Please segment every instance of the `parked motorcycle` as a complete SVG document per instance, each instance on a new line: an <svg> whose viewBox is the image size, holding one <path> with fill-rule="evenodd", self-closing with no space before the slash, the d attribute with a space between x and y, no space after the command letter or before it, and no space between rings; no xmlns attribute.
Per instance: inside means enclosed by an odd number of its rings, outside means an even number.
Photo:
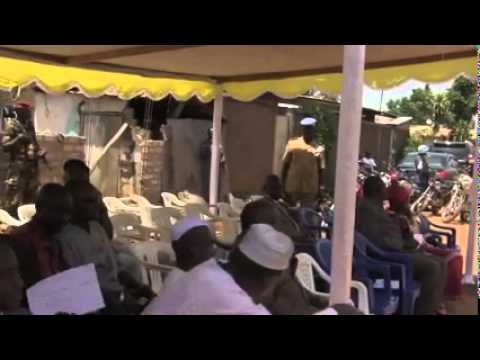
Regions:
<svg viewBox="0 0 480 360"><path fill-rule="evenodd" d="M460 219L462 223L464 223L469 224L471 219L471 205L469 200L467 201L465 201L461 211L460 214Z"/></svg>
<svg viewBox="0 0 480 360"><path fill-rule="evenodd" d="M422 193L420 188L415 183L415 195L416 197L411 206L411 211L415 214L419 214L424 211L430 210L434 215L438 215L440 211L443 207L449 203L451 196L452 187L451 183L443 181L437 178L431 179L429 185L426 190Z"/></svg>
<svg viewBox="0 0 480 360"><path fill-rule="evenodd" d="M446 206L442 209L441 213L442 221L448 223L454 221L462 212L462 208L464 211L463 217L465 218L465 209L469 214L468 207L468 193L473 182L473 180L469 175L461 174L455 182L451 191L451 195L450 200Z"/></svg>

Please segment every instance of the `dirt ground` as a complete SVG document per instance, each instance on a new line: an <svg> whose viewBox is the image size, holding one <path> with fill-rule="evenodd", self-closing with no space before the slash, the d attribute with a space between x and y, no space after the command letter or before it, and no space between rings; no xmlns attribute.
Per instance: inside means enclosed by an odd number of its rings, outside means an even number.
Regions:
<svg viewBox="0 0 480 360"><path fill-rule="evenodd" d="M476 285L464 285L464 294L459 298L454 301L448 301L446 305L448 313L454 315L478 315L478 298ZM451 223L445 225L440 218L431 216L429 218L432 223L445 226L454 227L457 232L457 245L459 245L464 259L464 270L465 272L467 247L468 241L468 233L469 229L468 224L462 224L458 219ZM475 250L473 262L473 271L475 275L478 272L477 257L479 253Z"/></svg>

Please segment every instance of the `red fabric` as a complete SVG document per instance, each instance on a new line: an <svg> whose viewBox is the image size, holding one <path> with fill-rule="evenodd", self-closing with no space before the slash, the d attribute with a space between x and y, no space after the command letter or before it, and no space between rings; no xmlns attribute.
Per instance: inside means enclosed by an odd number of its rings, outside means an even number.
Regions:
<svg viewBox="0 0 480 360"><path fill-rule="evenodd" d="M400 185L400 184L397 180L393 180L388 190L388 199L390 203L390 207L393 209L401 208L404 204L408 202L410 195L410 190L404 186Z"/></svg>
<svg viewBox="0 0 480 360"><path fill-rule="evenodd" d="M28 287L38 281L53 275L61 271L61 260L60 249L58 245L49 241L47 236L41 225L34 219L28 223L12 231L10 235L15 249L19 258L20 266L27 279L23 279Z"/></svg>
<svg viewBox="0 0 480 360"><path fill-rule="evenodd" d="M33 105L29 102L25 100L20 100L16 102L15 105L18 108L31 108L32 106Z"/></svg>
<svg viewBox="0 0 480 360"><path fill-rule="evenodd" d="M446 297L453 298L461 296L463 292L463 286L462 282L463 278L463 257L458 251L454 250L436 248L435 246L428 245L426 249L427 253L445 258L447 262L447 283L444 294Z"/></svg>
<svg viewBox="0 0 480 360"><path fill-rule="evenodd" d="M393 182L398 180L400 174L399 173L397 170L392 170L389 175L390 175L392 183Z"/></svg>

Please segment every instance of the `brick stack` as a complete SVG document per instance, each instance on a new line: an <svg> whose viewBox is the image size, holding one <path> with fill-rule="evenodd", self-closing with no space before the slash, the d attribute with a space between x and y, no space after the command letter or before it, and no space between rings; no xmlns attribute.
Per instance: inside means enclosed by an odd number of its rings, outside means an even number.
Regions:
<svg viewBox="0 0 480 360"><path fill-rule="evenodd" d="M74 158L84 160L85 158L85 137L65 136L63 142L55 135L37 135L38 142L41 148L47 152L48 167L42 162L40 162L40 183L43 184L50 182L61 183L63 182L63 165L66 160Z"/></svg>
<svg viewBox="0 0 480 360"><path fill-rule="evenodd" d="M136 192L147 198L151 203L157 204L161 202L161 192L164 191L164 174L165 176L164 166L165 162L164 157L164 149L165 142L156 140L146 140L137 144L134 155L136 170Z"/></svg>

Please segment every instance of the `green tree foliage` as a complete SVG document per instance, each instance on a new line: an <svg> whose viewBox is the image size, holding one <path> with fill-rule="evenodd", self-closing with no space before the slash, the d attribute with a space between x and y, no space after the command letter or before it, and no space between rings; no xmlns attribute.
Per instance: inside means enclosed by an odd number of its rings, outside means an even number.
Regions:
<svg viewBox="0 0 480 360"><path fill-rule="evenodd" d="M387 104L388 109L393 115L400 116L407 116L412 117L415 123L425 123L426 120L433 118L435 105L435 97L428 85L426 85L424 89L421 88L413 90L411 95L398 100L390 100Z"/></svg>
<svg viewBox="0 0 480 360"><path fill-rule="evenodd" d="M468 124L476 111L477 103L475 82L465 77L461 76L454 81L451 88L446 91L446 93L434 95L427 84L424 88L414 89L409 97L405 97L401 99L388 101L387 105L389 112L397 116L411 116L416 124L425 124L428 119L433 120L436 125L444 125L452 129L457 129L456 134L458 139L465 139L468 131Z"/></svg>
<svg viewBox="0 0 480 360"><path fill-rule="evenodd" d="M465 77L458 77L451 88L447 92L446 97L449 105L449 109L452 115L454 123L463 122L470 122L473 115L475 114L477 106L476 89L476 83Z"/></svg>

